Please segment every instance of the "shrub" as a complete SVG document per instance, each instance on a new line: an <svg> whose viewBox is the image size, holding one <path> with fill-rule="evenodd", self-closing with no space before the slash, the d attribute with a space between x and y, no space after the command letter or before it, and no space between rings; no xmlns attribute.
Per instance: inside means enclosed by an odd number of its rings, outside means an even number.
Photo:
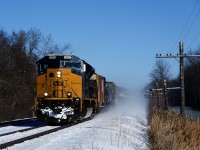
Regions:
<svg viewBox="0 0 200 150"><path fill-rule="evenodd" d="M172 111L166 111L160 110L154 109L156 110L153 110L150 122L149 136L150 148L153 150L196 150L200 149L200 123L196 121L187 119L179 115Z"/></svg>

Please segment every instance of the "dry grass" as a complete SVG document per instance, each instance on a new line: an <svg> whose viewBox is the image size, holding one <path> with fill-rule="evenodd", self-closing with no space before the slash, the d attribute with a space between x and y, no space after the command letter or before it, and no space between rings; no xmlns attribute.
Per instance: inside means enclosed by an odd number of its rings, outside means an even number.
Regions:
<svg viewBox="0 0 200 150"><path fill-rule="evenodd" d="M196 121L190 120L182 117L174 112L170 111L154 110L150 121L149 137L150 143L150 149L155 150L200 150L200 123Z"/></svg>

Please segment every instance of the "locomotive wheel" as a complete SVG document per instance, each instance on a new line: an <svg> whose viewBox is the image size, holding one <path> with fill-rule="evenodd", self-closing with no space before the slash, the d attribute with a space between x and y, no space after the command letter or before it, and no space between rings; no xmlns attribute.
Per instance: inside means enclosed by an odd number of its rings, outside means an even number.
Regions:
<svg viewBox="0 0 200 150"><path fill-rule="evenodd" d="M75 116L71 115L67 117L67 122L70 123L74 122L74 117Z"/></svg>

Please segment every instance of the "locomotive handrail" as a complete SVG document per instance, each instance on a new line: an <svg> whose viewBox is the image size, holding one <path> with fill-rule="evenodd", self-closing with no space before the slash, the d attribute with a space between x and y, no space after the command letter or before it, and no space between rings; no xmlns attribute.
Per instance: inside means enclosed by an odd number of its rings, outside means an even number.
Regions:
<svg viewBox="0 0 200 150"><path fill-rule="evenodd" d="M34 108L36 109L37 102L36 104L37 101L36 101L39 96L46 88L47 87L44 87L35 98L34 101L35 103Z"/></svg>

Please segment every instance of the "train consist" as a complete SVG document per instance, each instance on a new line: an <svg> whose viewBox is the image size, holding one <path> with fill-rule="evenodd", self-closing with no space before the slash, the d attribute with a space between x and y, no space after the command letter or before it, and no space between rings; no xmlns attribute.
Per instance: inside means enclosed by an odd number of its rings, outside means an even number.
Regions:
<svg viewBox="0 0 200 150"><path fill-rule="evenodd" d="M112 82L107 82L106 78L96 73L94 68L89 64L85 61L74 55L70 54L49 54L37 61L38 68L37 85L37 96L35 99L35 108L36 114L38 119L51 123L70 122L81 119L93 116L97 112L103 107L109 104L114 103L116 95L116 85Z"/></svg>

